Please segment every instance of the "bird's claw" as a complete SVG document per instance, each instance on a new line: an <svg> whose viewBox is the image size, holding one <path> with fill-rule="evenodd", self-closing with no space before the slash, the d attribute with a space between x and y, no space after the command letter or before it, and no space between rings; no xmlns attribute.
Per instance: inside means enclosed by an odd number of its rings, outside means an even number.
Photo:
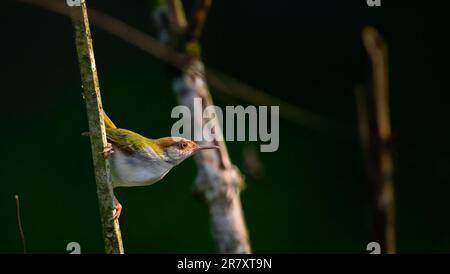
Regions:
<svg viewBox="0 0 450 274"><path fill-rule="evenodd" d="M112 214L113 215L111 219L113 221L117 220L120 216L122 210L122 206L117 199L117 198L114 197L114 204L115 208L113 209Z"/></svg>
<svg viewBox="0 0 450 274"><path fill-rule="evenodd" d="M102 153L103 153L104 157L106 158L113 153L114 153L113 147L111 143L107 143L107 144Z"/></svg>

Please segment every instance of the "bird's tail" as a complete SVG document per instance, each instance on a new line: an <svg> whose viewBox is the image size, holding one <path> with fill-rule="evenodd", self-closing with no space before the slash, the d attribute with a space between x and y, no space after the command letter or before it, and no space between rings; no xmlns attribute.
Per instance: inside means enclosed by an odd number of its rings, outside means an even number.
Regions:
<svg viewBox="0 0 450 274"><path fill-rule="evenodd" d="M116 126L106 114L104 110L103 112L103 116L106 129L107 128L117 128Z"/></svg>

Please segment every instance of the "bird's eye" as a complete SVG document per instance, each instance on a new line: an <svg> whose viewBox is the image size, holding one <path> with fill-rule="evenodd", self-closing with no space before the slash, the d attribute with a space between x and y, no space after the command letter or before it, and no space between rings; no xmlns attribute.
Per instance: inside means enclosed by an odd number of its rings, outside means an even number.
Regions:
<svg viewBox="0 0 450 274"><path fill-rule="evenodd" d="M181 144L181 148L183 149L187 148L188 144L184 142L182 143Z"/></svg>

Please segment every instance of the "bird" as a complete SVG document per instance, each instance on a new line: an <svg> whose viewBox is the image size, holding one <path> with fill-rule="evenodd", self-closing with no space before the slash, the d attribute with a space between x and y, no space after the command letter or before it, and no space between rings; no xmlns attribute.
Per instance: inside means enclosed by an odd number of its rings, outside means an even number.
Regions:
<svg viewBox="0 0 450 274"><path fill-rule="evenodd" d="M110 164L111 179L113 188L122 187L148 186L160 181L170 170L197 152L206 149L218 149L219 146L207 144L201 144L185 138L179 137L165 137L157 139L150 139L130 130L118 128L106 114L105 111L102 111L107 140L107 145L103 152ZM114 195L114 207L111 220L115 220L119 218L123 207Z"/></svg>

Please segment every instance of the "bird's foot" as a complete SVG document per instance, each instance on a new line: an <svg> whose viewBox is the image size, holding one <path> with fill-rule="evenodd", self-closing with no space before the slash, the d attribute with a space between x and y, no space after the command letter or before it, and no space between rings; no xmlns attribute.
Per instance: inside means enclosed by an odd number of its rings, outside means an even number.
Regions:
<svg viewBox="0 0 450 274"><path fill-rule="evenodd" d="M122 210L122 206L119 202L115 196L114 198L114 207L116 208L114 208L112 213L113 215L111 219L111 220L115 220L119 218Z"/></svg>
<svg viewBox="0 0 450 274"><path fill-rule="evenodd" d="M113 153L114 153L113 147L111 143L107 143L107 146L104 148L103 153L104 157L106 158Z"/></svg>

